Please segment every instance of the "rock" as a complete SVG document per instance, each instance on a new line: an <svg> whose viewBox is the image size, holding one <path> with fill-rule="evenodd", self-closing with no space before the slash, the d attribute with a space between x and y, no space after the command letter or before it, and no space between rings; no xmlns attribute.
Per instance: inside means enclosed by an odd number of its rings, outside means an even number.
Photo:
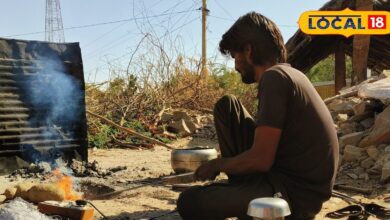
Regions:
<svg viewBox="0 0 390 220"><path fill-rule="evenodd" d="M354 132L356 131L356 127L357 123L355 122L351 123L341 123L339 126L339 127L338 131L343 135L349 134Z"/></svg>
<svg viewBox="0 0 390 220"><path fill-rule="evenodd" d="M379 154L379 150L373 145L372 145L368 147L367 146L366 151L370 158L375 159L373 160L377 160Z"/></svg>
<svg viewBox="0 0 390 220"><path fill-rule="evenodd" d="M359 103L354 106L353 105L353 110L355 115L360 115L366 112L367 109L368 111L367 106L367 101L362 101L364 102Z"/></svg>
<svg viewBox="0 0 390 220"><path fill-rule="evenodd" d="M390 179L390 161L387 161L384 165L382 169L382 172L380 181L383 183L387 183Z"/></svg>
<svg viewBox="0 0 390 220"><path fill-rule="evenodd" d="M375 116L373 115L375 115L373 111L370 111L359 115L355 115L349 118L349 122L359 122L368 118L371 118Z"/></svg>
<svg viewBox="0 0 390 220"><path fill-rule="evenodd" d="M1 204L7 199L5 195L0 195L0 204Z"/></svg>
<svg viewBox="0 0 390 220"><path fill-rule="evenodd" d="M21 169L29 167L29 163L28 163L19 157L17 156L13 156L11 157L2 157L0 161L0 175L3 175L11 173L15 170Z"/></svg>
<svg viewBox="0 0 390 220"><path fill-rule="evenodd" d="M354 161L359 159L364 156L365 150L366 149L361 148L351 145L346 145L344 151L344 153L343 160L348 161Z"/></svg>
<svg viewBox="0 0 390 220"><path fill-rule="evenodd" d="M338 114L337 116L337 120L341 122L344 122L348 120L348 115L346 114Z"/></svg>
<svg viewBox="0 0 390 220"><path fill-rule="evenodd" d="M186 125L189 129L191 133L194 133L200 126L195 123L191 120L184 120L184 121Z"/></svg>
<svg viewBox="0 0 390 220"><path fill-rule="evenodd" d="M375 121L375 124L371 133L360 142L359 147L365 147L371 145L375 145L385 143L390 143L390 106L383 111L383 112L378 115Z"/></svg>
<svg viewBox="0 0 390 220"><path fill-rule="evenodd" d="M368 169L374 166L375 165L375 161L371 158L369 158L371 157L367 158L361 162L360 166L361 164L361 168L362 167L366 169Z"/></svg>
<svg viewBox="0 0 390 220"><path fill-rule="evenodd" d="M361 86L358 91L358 96L364 98L369 98L378 99L382 101L383 103L387 103L390 99L390 78L388 77L383 79L382 79L375 82L366 84Z"/></svg>
<svg viewBox="0 0 390 220"><path fill-rule="evenodd" d="M365 119L361 121L360 122L361 125L366 129L367 129L371 128L374 124L375 120L372 118L368 118L366 119Z"/></svg>
<svg viewBox="0 0 390 220"><path fill-rule="evenodd" d="M383 78L390 77L390 70L383 70L382 74L380 75L383 75Z"/></svg>
<svg viewBox="0 0 390 220"><path fill-rule="evenodd" d="M191 118L186 111L177 111L173 112L173 120L176 121L180 121L182 119L187 120L191 120Z"/></svg>
<svg viewBox="0 0 390 220"><path fill-rule="evenodd" d="M368 99L370 100L365 100L360 103L356 104L353 108L355 116L356 115L361 115L371 111L379 111L383 109L383 103L380 102L380 101L373 99Z"/></svg>
<svg viewBox="0 0 390 220"><path fill-rule="evenodd" d="M123 179L120 179L115 182L119 183L127 183L127 181Z"/></svg>
<svg viewBox="0 0 390 220"><path fill-rule="evenodd" d="M16 187L10 187L6 189L4 193L4 194L8 200L10 200L14 198L17 191Z"/></svg>
<svg viewBox="0 0 390 220"><path fill-rule="evenodd" d="M328 105L328 108L332 111L343 114L348 114L352 115L353 113L353 106L354 106L358 103L356 102L351 100L345 101L338 99L336 99Z"/></svg>
<svg viewBox="0 0 390 220"><path fill-rule="evenodd" d="M169 124L168 128L169 132L170 130L183 136L187 136L191 134L191 131L187 126L184 120L182 119L178 121L175 121Z"/></svg>
<svg viewBox="0 0 390 220"><path fill-rule="evenodd" d="M389 145L385 147L384 150L385 153L390 153L390 145Z"/></svg>
<svg viewBox="0 0 390 220"><path fill-rule="evenodd" d="M160 122L163 123L167 123L171 120L173 119L173 114L168 113L164 112L161 116Z"/></svg>
<svg viewBox="0 0 390 220"><path fill-rule="evenodd" d="M201 125L202 124L202 120L203 116L199 115L196 115L195 119L194 119L196 124Z"/></svg>
<svg viewBox="0 0 390 220"><path fill-rule="evenodd" d="M339 141L340 147L344 147L346 145L352 145L357 146L361 139L364 137L365 133L363 132L356 132L354 133L348 134L341 137Z"/></svg>
<svg viewBox="0 0 390 220"><path fill-rule="evenodd" d="M347 173L346 175L355 180L359 179L358 178L358 176L356 174L352 173Z"/></svg>
<svg viewBox="0 0 390 220"><path fill-rule="evenodd" d="M369 180L369 175L367 173L363 173L359 175L359 179L363 179L367 181Z"/></svg>

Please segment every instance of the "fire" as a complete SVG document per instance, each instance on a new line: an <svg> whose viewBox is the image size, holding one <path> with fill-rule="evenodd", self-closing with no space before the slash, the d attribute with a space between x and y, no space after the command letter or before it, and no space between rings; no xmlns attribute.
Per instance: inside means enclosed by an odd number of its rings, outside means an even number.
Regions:
<svg viewBox="0 0 390 220"><path fill-rule="evenodd" d="M77 200L83 198L79 194L74 192L73 189L73 182L71 176L67 176L62 174L60 170L58 168L54 170L54 174L57 179L57 181L56 183L59 188L63 189L63 190L65 194L65 200Z"/></svg>

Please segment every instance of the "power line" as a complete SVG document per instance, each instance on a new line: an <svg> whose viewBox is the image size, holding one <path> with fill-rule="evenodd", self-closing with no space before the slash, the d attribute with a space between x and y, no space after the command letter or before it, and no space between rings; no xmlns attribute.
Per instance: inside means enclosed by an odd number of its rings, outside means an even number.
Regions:
<svg viewBox="0 0 390 220"><path fill-rule="evenodd" d="M227 14L230 18L234 19L232 15L220 4L218 0L215 0L215 3Z"/></svg>
<svg viewBox="0 0 390 220"><path fill-rule="evenodd" d="M85 48L91 45L95 42L112 33L113 33L113 31L117 29L127 23L128 22L123 22L125 23L120 24L117 26L111 29L100 36L96 38L96 39L89 42L85 45L82 47ZM161 3L163 2L163 0L159 0L157 3L153 4L153 6L149 9L151 9L155 7ZM163 13L167 13L169 11L167 10L165 11L161 12ZM141 13L138 13L137 16L141 15Z"/></svg>
<svg viewBox="0 0 390 220"><path fill-rule="evenodd" d="M159 37L158 38L158 39L162 39L163 38L169 34L171 34L176 31L186 26L195 21L201 19L198 17L195 18L170 31ZM117 61L123 58L132 53L133 52L128 52L116 58L112 59L111 59L105 62L110 62ZM106 66L109 64L107 63L105 64L104 64L87 71L85 72L90 72Z"/></svg>
<svg viewBox="0 0 390 220"><path fill-rule="evenodd" d="M122 41L121 40L130 34L127 33L119 38L115 39L117 40L112 41L100 48L92 51L83 56L89 58L93 57L98 54L99 51L103 50L103 48L107 48L109 44L110 45L114 45L113 44L116 46L110 46L110 49L107 50L109 50L131 39L130 37L128 40ZM180 2L169 9L164 11L163 13L167 13L167 12L172 10L180 4L182 3L179 1ZM191 7L192 8L194 7L192 6L187 9L183 11L191 11ZM183 14L180 19L178 19L179 21L183 20L182 18L187 14ZM172 13L172 15L176 15L178 14ZM169 20L171 20L171 16L169 16ZM161 22L160 24L157 26L161 26ZM114 43L118 42L118 44L116 44ZM172 31L173 30L169 31L172 32ZM188 13L187 16L189 15Z"/></svg>
<svg viewBox="0 0 390 220"><path fill-rule="evenodd" d="M72 27L64 28L62 30L68 30L76 29L87 28L92 27L105 25L123 22L146 19L152 18L161 17L174 14L180 14L189 12L193 11L197 11L199 9L193 9L191 10L181 11L169 13L160 14L152 16L139 17L127 19L113 21L107 22L98 23L85 25L77 26ZM46 31L36 31L38 32L34 32L19 34L4 36L3 37L7 38L12 37L30 35L37 34L46 33ZM60 30L62 29L57 29L55 30L52 31L62 31Z"/></svg>

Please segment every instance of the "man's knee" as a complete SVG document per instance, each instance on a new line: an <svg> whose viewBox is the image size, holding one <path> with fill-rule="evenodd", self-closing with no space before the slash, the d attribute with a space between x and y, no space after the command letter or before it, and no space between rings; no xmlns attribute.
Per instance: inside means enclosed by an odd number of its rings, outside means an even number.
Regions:
<svg viewBox="0 0 390 220"><path fill-rule="evenodd" d="M219 99L216 103L214 107L214 116L219 113L220 113L221 110L229 110L229 109L232 104L233 103L238 101L238 100L234 95L228 94L229 95L225 95Z"/></svg>

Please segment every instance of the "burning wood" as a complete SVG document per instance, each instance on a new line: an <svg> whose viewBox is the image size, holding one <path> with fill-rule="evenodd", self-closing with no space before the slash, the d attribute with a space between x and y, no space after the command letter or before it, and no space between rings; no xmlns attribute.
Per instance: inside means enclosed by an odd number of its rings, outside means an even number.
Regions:
<svg viewBox="0 0 390 220"><path fill-rule="evenodd" d="M69 176L61 174L60 168L59 170L58 168L54 170L54 174L57 179L57 183L55 184L59 187L58 188L63 190L64 194L64 200L75 200L83 198L81 196L81 195L73 191L73 181L71 177L72 176Z"/></svg>

